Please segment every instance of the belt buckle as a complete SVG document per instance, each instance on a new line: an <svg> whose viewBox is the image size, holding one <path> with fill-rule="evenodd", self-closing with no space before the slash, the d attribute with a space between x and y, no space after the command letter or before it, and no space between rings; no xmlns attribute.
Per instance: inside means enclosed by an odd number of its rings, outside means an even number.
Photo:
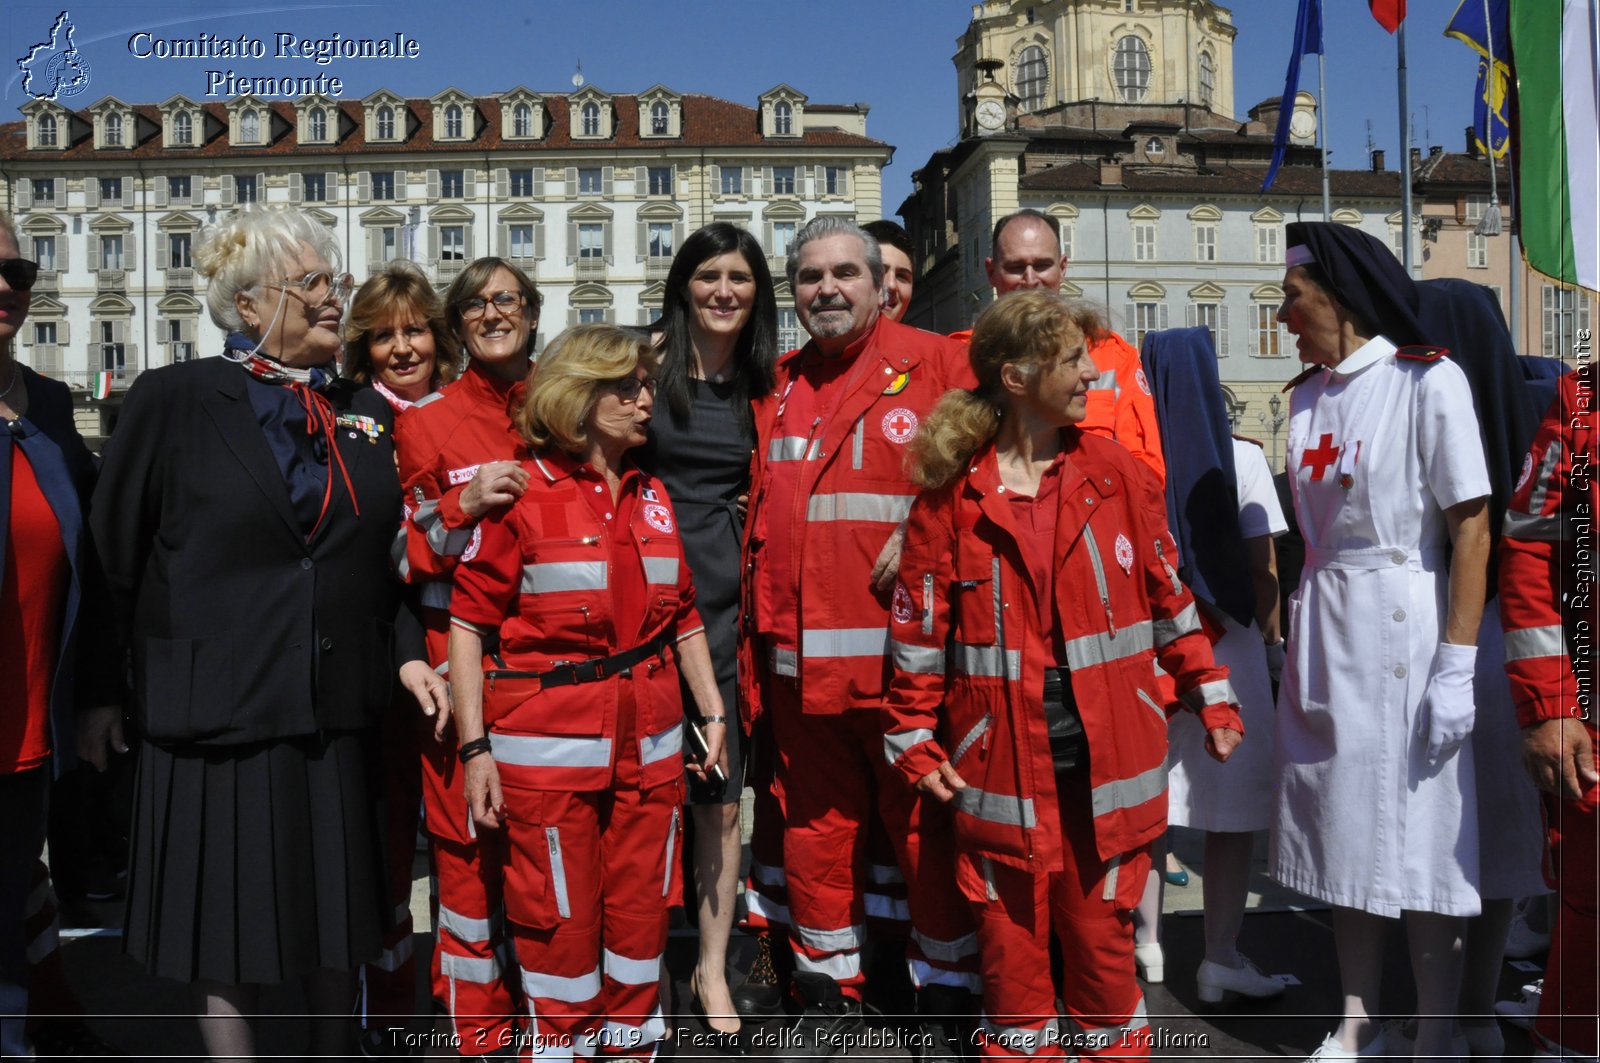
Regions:
<svg viewBox="0 0 1600 1063"><path fill-rule="evenodd" d="M632 678L632 667L628 666L618 671L618 672L614 674L621 678Z"/></svg>
<svg viewBox="0 0 1600 1063"><path fill-rule="evenodd" d="M607 677L603 660L597 659L588 662L590 674L587 681L600 681Z"/></svg>

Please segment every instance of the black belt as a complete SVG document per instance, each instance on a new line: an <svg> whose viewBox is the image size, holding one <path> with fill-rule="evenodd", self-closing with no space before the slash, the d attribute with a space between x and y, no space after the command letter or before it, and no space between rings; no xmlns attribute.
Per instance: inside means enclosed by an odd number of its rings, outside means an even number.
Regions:
<svg viewBox="0 0 1600 1063"><path fill-rule="evenodd" d="M646 643L612 655L576 662L563 662L543 672L498 668L487 671L484 676L492 682L496 679L531 679L539 681L541 688L552 688L600 681L618 675L628 676L632 667L652 657L663 658L673 641L672 634L664 631ZM497 653L491 657L497 665L505 663Z"/></svg>
<svg viewBox="0 0 1600 1063"><path fill-rule="evenodd" d="M1047 736L1055 773L1059 776L1071 774L1087 764L1087 751L1086 738L1071 687L1070 671L1065 666L1046 669L1042 701L1047 729Z"/></svg>

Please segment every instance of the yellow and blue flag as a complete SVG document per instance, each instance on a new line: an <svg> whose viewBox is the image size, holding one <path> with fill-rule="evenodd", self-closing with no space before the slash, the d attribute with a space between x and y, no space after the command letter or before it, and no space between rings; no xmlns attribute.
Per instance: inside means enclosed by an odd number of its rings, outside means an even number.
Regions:
<svg viewBox="0 0 1600 1063"><path fill-rule="evenodd" d="M1480 151L1497 159L1504 157L1510 146L1508 94L1510 82L1511 48L1508 0L1462 0L1445 31L1445 35L1456 38L1476 51L1480 56L1474 115L1474 136Z"/></svg>

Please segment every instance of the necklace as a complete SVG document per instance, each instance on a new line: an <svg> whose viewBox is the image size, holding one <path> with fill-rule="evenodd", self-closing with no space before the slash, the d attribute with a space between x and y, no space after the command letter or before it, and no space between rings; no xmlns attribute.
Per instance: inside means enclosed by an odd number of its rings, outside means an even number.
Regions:
<svg viewBox="0 0 1600 1063"><path fill-rule="evenodd" d="M11 375L10 380L4 389L0 391L0 401L5 400L12 391L20 377L20 372L18 367L14 361L11 365Z"/></svg>

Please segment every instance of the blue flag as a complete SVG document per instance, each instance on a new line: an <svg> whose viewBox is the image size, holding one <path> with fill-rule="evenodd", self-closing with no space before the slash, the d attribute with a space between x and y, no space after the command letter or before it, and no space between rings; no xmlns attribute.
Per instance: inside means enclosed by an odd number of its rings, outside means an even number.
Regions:
<svg viewBox="0 0 1600 1063"><path fill-rule="evenodd" d="M1474 113L1474 134L1479 150L1497 159L1505 156L1510 144L1507 110L1511 47L1507 0L1462 0L1445 31L1445 35L1456 38L1475 50L1480 56Z"/></svg>
<svg viewBox="0 0 1600 1063"><path fill-rule="evenodd" d="M1284 90L1280 103L1272 160L1261 188L1263 193L1271 187L1285 154L1288 143L1290 125L1298 89L1302 56L1307 53L1323 54L1323 38L1321 0L1299 0L1293 47L1289 62Z"/></svg>

